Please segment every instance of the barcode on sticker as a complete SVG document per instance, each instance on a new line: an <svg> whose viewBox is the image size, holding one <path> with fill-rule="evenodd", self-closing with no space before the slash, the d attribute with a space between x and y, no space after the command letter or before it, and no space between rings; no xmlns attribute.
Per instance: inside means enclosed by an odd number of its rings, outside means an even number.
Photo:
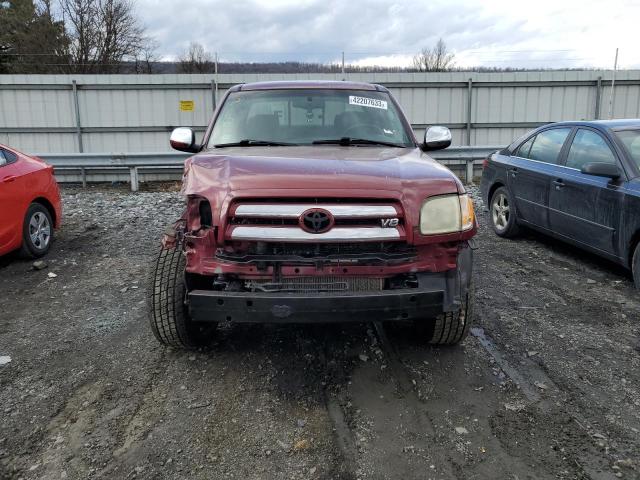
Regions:
<svg viewBox="0 0 640 480"><path fill-rule="evenodd" d="M372 98L356 96L349 96L349 104L383 109L387 110L387 101Z"/></svg>

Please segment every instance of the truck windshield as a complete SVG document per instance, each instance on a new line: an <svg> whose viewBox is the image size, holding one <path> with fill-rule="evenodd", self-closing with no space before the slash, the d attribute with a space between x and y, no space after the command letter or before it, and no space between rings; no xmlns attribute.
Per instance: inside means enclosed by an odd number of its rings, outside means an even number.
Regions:
<svg viewBox="0 0 640 480"><path fill-rule="evenodd" d="M407 131L393 102L387 92L356 90L291 89L285 90L244 91L232 92L227 98L216 121L208 143L209 148L236 145L242 146L331 144L352 145L382 145L404 147L414 147L413 138Z"/></svg>
<svg viewBox="0 0 640 480"><path fill-rule="evenodd" d="M640 170L640 129L636 130L623 130L615 132L616 136L620 139L629 153L629 155Z"/></svg>

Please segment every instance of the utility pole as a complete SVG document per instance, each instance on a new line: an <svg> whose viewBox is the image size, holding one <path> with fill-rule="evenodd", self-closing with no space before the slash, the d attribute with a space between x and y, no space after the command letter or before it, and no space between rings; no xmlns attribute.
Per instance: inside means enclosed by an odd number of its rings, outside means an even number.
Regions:
<svg viewBox="0 0 640 480"><path fill-rule="evenodd" d="M343 50L342 52L342 65L341 69L342 75L342 80L345 81L345 54Z"/></svg>
<svg viewBox="0 0 640 480"><path fill-rule="evenodd" d="M613 114L613 106L614 96L615 78L616 74L618 59L618 48L616 48L613 71L612 76L611 91L610 89L609 107L608 118L612 120Z"/></svg>
<svg viewBox="0 0 640 480"><path fill-rule="evenodd" d="M217 107L218 101L218 52L215 52L215 56L214 58L215 64L214 68L215 76L214 74L215 82L215 104Z"/></svg>

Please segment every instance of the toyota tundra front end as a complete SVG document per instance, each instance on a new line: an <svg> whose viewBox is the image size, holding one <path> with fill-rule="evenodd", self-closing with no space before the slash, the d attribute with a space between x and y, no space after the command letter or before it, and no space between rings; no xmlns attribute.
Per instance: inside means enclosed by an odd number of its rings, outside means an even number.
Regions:
<svg viewBox="0 0 640 480"><path fill-rule="evenodd" d="M473 300L471 240L477 229L472 202L458 178L424 152L449 146L452 137L445 127L430 127L419 144L398 104L383 86L346 82L271 82L236 86L230 89L216 112L201 144L197 144L193 132L183 128L174 130L171 141L172 147L195 154L185 161L183 189L187 204L183 215L165 235L153 275L151 298L151 326L156 336L163 344L191 348L210 342L218 322L296 322L395 321L415 322L427 341L438 344L456 344L466 336L470 325Z"/></svg>

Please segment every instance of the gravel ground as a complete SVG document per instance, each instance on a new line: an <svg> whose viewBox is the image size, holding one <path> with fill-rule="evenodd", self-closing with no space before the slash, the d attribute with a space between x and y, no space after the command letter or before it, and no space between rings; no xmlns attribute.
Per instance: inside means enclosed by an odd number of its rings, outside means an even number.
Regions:
<svg viewBox="0 0 640 480"><path fill-rule="evenodd" d="M544 478L585 479L640 478L640 384L639 295L625 271L605 261L531 232L516 240L502 240L490 232L480 207L475 269L477 295L475 329L462 346L451 348L426 347L407 326L359 324L320 326L224 326L210 350L191 353L162 348L153 337L147 323L145 280L162 232L181 212L181 200L175 189L130 193L118 188L93 187L89 189L63 188L64 225L42 271L33 269L32 263L9 256L0 261L0 478L23 479L147 478L152 479L540 479Z"/></svg>

